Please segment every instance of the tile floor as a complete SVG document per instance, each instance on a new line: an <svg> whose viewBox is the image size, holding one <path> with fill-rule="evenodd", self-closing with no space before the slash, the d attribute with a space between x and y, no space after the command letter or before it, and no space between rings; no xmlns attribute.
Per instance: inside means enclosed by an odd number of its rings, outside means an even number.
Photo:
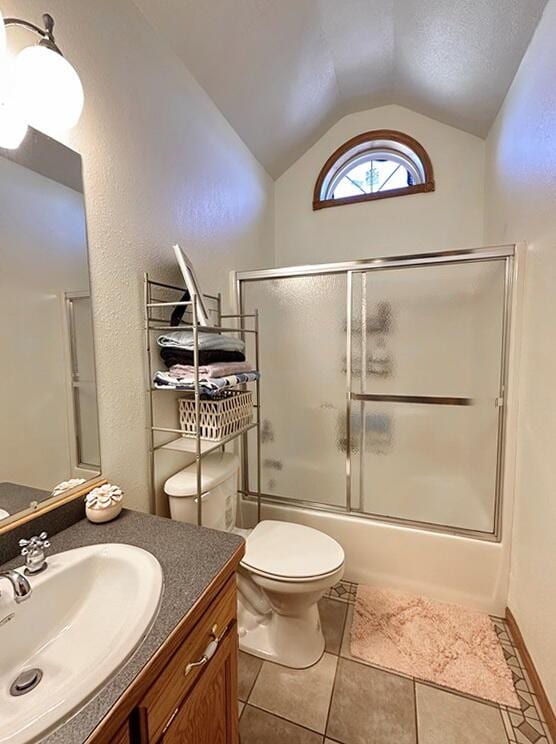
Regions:
<svg viewBox="0 0 556 744"><path fill-rule="evenodd" d="M349 655L349 634L357 585L344 581L336 585L320 603L321 616L326 643L326 653L316 665L306 670L292 670L240 652L239 704L241 744L444 744L555 744L549 736L526 673L504 620L493 618L508 663L512 670L521 710L483 702L416 679L374 667Z"/></svg>

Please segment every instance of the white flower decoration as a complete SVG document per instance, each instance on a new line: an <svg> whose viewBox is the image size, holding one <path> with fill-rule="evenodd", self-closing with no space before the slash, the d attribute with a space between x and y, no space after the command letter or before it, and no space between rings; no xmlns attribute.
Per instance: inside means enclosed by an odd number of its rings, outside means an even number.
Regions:
<svg viewBox="0 0 556 744"><path fill-rule="evenodd" d="M123 492L118 486L111 484L105 484L94 489L85 497L86 506L98 509L106 509L113 505L122 501L123 496Z"/></svg>
<svg viewBox="0 0 556 744"><path fill-rule="evenodd" d="M57 496L69 490L86 482L84 478L75 478L60 483L56 485L52 491L51 496Z"/></svg>

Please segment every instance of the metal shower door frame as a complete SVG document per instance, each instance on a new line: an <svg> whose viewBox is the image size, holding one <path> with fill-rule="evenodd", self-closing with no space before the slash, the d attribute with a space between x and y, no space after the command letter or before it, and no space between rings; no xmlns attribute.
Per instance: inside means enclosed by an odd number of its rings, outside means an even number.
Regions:
<svg viewBox="0 0 556 744"><path fill-rule="evenodd" d="M68 379L71 390L70 397L71 401L70 410L70 444L72 469L87 471L100 471L100 463L88 463L83 459L82 436L81 432L82 426L81 401L79 392L84 386L89 385L95 389L95 398L97 397L96 384L96 369L94 365L94 337L93 341L93 377L90 381L81 379L78 362L77 351L77 335L75 319L75 303L81 300L91 301L91 295L90 291L77 290L64 292L63 298L65 317L65 327L64 334L67 338L69 370ZM98 414L98 401L97 403L97 416Z"/></svg>
<svg viewBox="0 0 556 744"><path fill-rule="evenodd" d="M508 367L510 340L515 244L484 248L376 258L334 263L319 264L240 272L232 274L234 298L239 313L244 313L243 286L248 282L313 275L346 274L346 315L347 319L346 348L346 482L345 507L261 493L262 502L297 508L314 509L398 525L496 542L501 540L504 461L506 430L506 407L508 387ZM434 266L486 261L504 261L505 267L503 312L498 407L497 452L493 530L489 532L365 512L354 508L352 502L352 456L351 427L353 402L360 402L363 406L365 400L377 400L438 405L470 405L470 399L441 396L384 396L356 393L352 390L353 375L352 362L353 338L353 279L356 274L366 275L370 272L430 265ZM249 470L248 443L246 437L242 444L242 485L240 492L245 499L253 500L255 492L249 488Z"/></svg>

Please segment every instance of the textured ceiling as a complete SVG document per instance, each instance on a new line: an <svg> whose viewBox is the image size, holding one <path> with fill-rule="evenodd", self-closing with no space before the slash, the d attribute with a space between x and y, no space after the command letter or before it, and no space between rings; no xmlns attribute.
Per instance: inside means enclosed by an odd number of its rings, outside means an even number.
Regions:
<svg viewBox="0 0 556 744"><path fill-rule="evenodd" d="M547 0L194 0L134 0L139 8L178 54L268 172L276 178L344 114L394 102L480 136L486 136L525 51Z"/></svg>

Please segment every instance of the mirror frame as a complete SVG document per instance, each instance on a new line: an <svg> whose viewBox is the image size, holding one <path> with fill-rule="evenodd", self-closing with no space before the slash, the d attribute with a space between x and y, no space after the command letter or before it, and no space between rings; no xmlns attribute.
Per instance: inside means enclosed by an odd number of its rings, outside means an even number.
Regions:
<svg viewBox="0 0 556 744"><path fill-rule="evenodd" d="M11 150L0 148L0 156L70 188L84 195L84 187L82 175L82 159L80 153L39 131L29 127L26 136L18 148ZM49 497L40 502L19 511L0 521L0 536L34 519L78 498L82 498L95 487L108 483L102 474L102 460L101 458L99 474L60 495ZM87 267L90 275L90 262L86 203L84 199L84 211L87 240ZM96 375L96 339L94 313L92 320L93 332L93 344ZM94 308L94 299L91 291L91 301Z"/></svg>
<svg viewBox="0 0 556 744"><path fill-rule="evenodd" d="M84 498L91 490L108 482L101 474L97 477L89 480L77 487L70 489L62 495L53 496L38 503L34 506L20 511L6 519L0 521L0 536L37 518L55 509L79 498Z"/></svg>

